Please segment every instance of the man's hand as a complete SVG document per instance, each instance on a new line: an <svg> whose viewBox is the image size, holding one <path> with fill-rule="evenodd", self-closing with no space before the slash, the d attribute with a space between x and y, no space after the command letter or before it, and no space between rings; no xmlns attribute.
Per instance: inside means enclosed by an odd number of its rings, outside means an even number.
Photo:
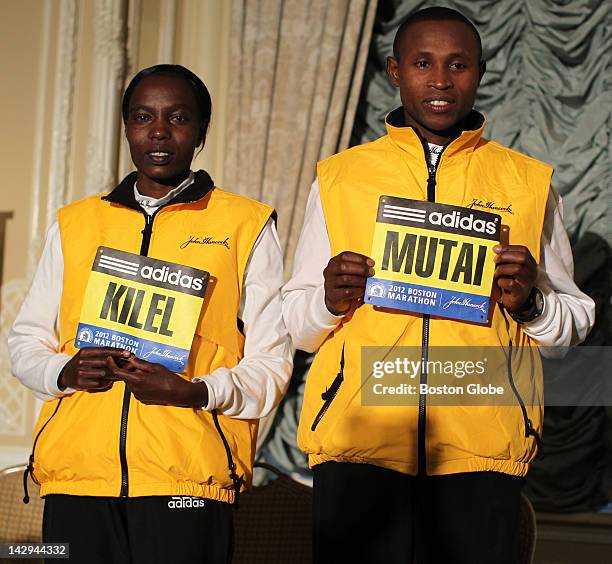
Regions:
<svg viewBox="0 0 612 564"><path fill-rule="evenodd" d="M114 358L107 358L107 366L114 378L123 381L138 400L146 404L169 405L184 407L203 407L208 401L208 387L202 382L192 383L171 372L160 364L148 362L134 357L130 357L123 368L118 366Z"/></svg>
<svg viewBox="0 0 612 564"><path fill-rule="evenodd" d="M107 368L106 360L109 358L116 358L127 359L133 354L128 351L116 348L108 347L92 347L80 349L78 353L70 359L63 369L58 378L58 385L60 389L72 388L77 390L92 391L103 391L109 389L112 385L114 379Z"/></svg>
<svg viewBox="0 0 612 564"><path fill-rule="evenodd" d="M374 275L374 261L368 257L354 252L345 251L332 258L324 271L325 304L328 310L335 315L341 315L347 312L355 302L362 301L368 276Z"/></svg>
<svg viewBox="0 0 612 564"><path fill-rule="evenodd" d="M524 307L536 279L537 271L537 265L528 248L520 245L496 245L493 250L496 254L495 258L496 266L494 274L494 287L493 298L502 304L507 311L519 314L525 309Z"/></svg>

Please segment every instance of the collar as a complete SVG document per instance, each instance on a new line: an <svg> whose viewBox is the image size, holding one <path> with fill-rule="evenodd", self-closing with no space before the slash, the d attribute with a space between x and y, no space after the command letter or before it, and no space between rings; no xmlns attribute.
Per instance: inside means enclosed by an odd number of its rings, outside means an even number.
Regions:
<svg viewBox="0 0 612 564"><path fill-rule="evenodd" d="M195 173L193 183L186 188L164 205L193 202L201 199L213 188L214 184L213 180L207 172L203 170L199 170ZM103 200L122 205L129 208L143 212L142 208L135 199L134 188L137 178L137 172L132 172L126 176L116 188L107 195L102 197Z"/></svg>
<svg viewBox="0 0 612 564"><path fill-rule="evenodd" d="M409 154L412 158L423 159L425 139L423 141L414 128L405 125L403 108L399 107L388 114L385 121L387 133L393 144ZM445 159L451 156L463 155L467 156L474 150L479 141L485 126L485 119L483 115L473 109L466 119L466 126L462 133L445 147L444 154Z"/></svg>
<svg viewBox="0 0 612 564"><path fill-rule="evenodd" d="M160 198L155 198L141 194L138 190L137 182L134 186L134 195L136 200L142 208L150 214L150 209L162 207L172 200L181 192L194 182L194 173L191 171L188 177L176 187L169 190L165 195Z"/></svg>

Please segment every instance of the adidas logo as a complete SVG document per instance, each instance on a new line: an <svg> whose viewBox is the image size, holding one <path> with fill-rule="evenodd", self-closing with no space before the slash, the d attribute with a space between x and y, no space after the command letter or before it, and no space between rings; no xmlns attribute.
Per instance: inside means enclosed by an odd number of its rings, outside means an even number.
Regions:
<svg viewBox="0 0 612 564"><path fill-rule="evenodd" d="M172 496L171 500L168 501L168 507L171 509L196 508L205 506L205 499L196 497L184 496Z"/></svg>

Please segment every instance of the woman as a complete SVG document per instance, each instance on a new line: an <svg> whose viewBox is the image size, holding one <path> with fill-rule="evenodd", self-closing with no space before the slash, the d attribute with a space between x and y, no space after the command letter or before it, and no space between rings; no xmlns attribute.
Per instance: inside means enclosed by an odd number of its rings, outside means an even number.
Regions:
<svg viewBox="0 0 612 564"><path fill-rule="evenodd" d="M226 562L230 556L231 505L250 481L258 419L275 407L285 389L292 369L290 343L282 320L279 290L282 280L282 258L270 207L218 189L205 171L191 172L190 167L196 149L203 146L211 115L211 100L205 85L192 72L178 65L158 65L138 72L124 92L122 112L132 159L137 171L127 176L109 195L88 198L62 208L49 234L33 284L14 325L9 340L14 374L45 403L35 430L34 446L28 469L46 497L42 536L45 542L68 542L73 562ZM123 349L94 347L76 350L75 340L91 266L100 245L208 271L210 278L185 371L180 376Z"/></svg>

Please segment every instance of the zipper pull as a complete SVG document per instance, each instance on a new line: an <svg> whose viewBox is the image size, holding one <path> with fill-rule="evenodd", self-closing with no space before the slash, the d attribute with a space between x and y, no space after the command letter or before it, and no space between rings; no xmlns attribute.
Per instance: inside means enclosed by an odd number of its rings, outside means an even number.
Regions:
<svg viewBox="0 0 612 564"><path fill-rule="evenodd" d="M142 236L140 255L147 256L148 254L152 233L153 216L145 213L145 226L141 232Z"/></svg>
<svg viewBox="0 0 612 564"><path fill-rule="evenodd" d="M431 167L428 167L429 171L427 182L427 199L431 202L435 201L435 189L436 185L435 168Z"/></svg>
<svg viewBox="0 0 612 564"><path fill-rule="evenodd" d="M141 232L142 235L150 235L152 232L152 219L150 215L146 214L145 218L145 225L142 231Z"/></svg>
<svg viewBox="0 0 612 564"><path fill-rule="evenodd" d="M29 457L29 461L23 475L23 486L24 492L23 503L28 504L30 500L28 489L28 478L33 472L33 467L34 457L32 452Z"/></svg>
<svg viewBox="0 0 612 564"><path fill-rule="evenodd" d="M526 423L526 437L533 436L536 443L537 447L542 455L544 451L543 444L542 440L540 436L534 428L531 420L527 418Z"/></svg>

